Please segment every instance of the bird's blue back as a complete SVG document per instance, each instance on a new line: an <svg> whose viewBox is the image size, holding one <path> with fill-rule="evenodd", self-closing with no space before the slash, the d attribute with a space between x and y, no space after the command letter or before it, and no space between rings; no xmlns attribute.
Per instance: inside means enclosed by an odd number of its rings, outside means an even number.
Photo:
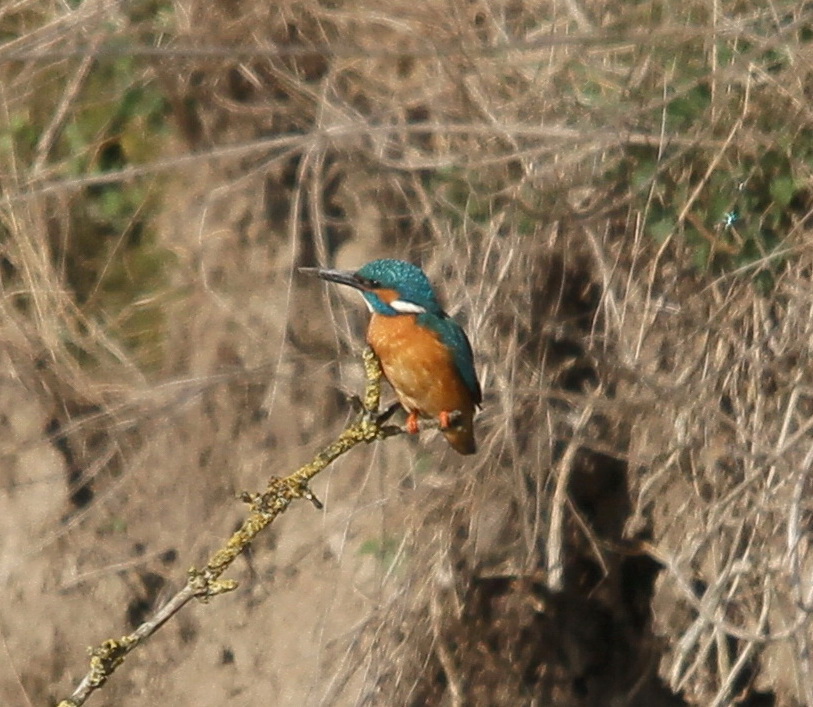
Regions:
<svg viewBox="0 0 813 707"><path fill-rule="evenodd" d="M440 315L428 312L418 315L417 322L437 333L442 343L452 351L455 365L464 383L471 393L473 402L478 406L482 400L481 389L475 372L472 348L464 331L458 324L441 310Z"/></svg>

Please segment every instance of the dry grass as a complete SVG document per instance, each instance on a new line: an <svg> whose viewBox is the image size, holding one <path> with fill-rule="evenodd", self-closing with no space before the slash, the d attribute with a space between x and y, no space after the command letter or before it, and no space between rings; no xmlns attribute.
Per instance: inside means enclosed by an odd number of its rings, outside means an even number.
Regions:
<svg viewBox="0 0 813 707"><path fill-rule="evenodd" d="M342 426L347 407L335 388L359 388L362 310L294 274L296 266L323 263L353 266L384 254L420 261L471 335L486 396L476 459L461 461L432 436L394 440L347 457L316 492L328 503L324 517L296 508L247 561L237 593L174 622L130 659L102 693L113 703L246 704L274 693L281 704L813 705L810 526L811 308L811 8L799 3L634 3L230 3L228 11L196 1L123 5L102 0L77 5L21 0L0 10L0 206L4 428L0 576L7 598L0 615L8 668L0 673L2 702L41 704L64 695L85 669L82 649L139 621L230 531L242 512L232 495L298 465Z"/></svg>

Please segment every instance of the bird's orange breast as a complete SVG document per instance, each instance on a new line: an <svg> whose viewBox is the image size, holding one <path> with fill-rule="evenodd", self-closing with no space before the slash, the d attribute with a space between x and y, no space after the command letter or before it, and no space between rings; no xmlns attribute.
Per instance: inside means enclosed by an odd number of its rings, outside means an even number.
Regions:
<svg viewBox="0 0 813 707"><path fill-rule="evenodd" d="M404 407L409 411L416 411L423 416L436 417L443 411L449 412L458 410L470 419L474 408L471 394L460 376L454 363L452 352L443 344L432 330L418 325L415 315L388 316L373 314L367 333L367 340L380 360L384 374L394 389Z"/></svg>

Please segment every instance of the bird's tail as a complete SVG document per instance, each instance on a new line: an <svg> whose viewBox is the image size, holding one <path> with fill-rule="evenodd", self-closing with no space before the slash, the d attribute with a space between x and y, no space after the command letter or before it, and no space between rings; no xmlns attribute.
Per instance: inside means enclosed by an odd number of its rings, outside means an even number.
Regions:
<svg viewBox="0 0 813 707"><path fill-rule="evenodd" d="M476 453L476 445L473 426L473 413L463 415L461 419L455 421L454 424L442 431L451 447L460 454L467 455Z"/></svg>

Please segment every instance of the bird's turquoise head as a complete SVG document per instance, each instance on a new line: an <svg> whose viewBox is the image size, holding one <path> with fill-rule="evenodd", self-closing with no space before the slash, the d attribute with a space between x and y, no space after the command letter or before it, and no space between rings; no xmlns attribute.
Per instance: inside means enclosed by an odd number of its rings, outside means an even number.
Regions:
<svg viewBox="0 0 813 707"><path fill-rule="evenodd" d="M379 259L365 265L355 272L314 268L302 268L303 271L313 272L323 279L351 286L359 290L362 294L371 311L392 317L401 314L421 314L427 312L434 314L442 314L442 310L426 274L418 267L405 261L394 259Z"/></svg>

